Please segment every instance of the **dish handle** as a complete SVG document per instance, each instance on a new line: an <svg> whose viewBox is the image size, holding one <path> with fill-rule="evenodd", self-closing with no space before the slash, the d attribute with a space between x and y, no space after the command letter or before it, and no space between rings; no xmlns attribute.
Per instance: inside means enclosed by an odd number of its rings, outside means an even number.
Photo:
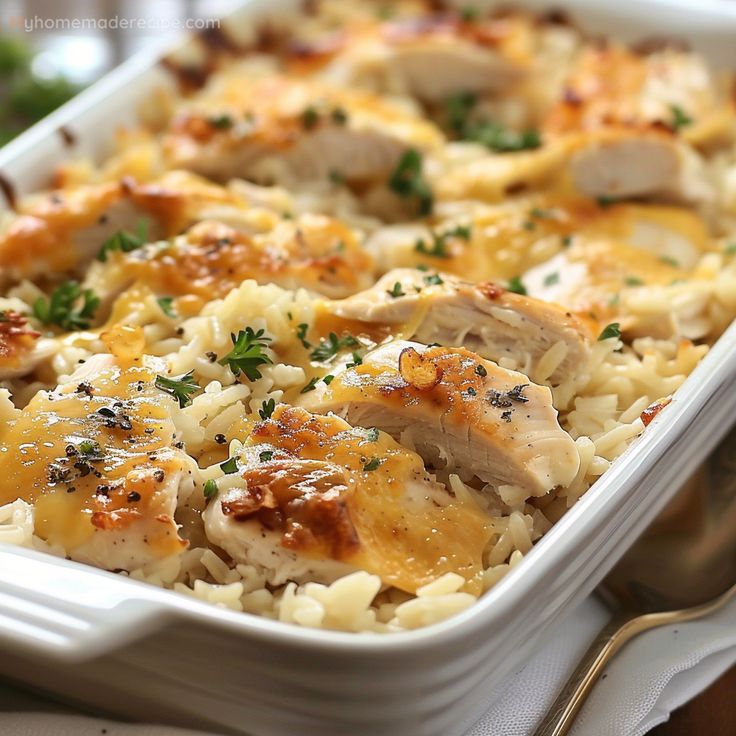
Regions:
<svg viewBox="0 0 736 736"><path fill-rule="evenodd" d="M166 607L158 600L159 591L109 573L35 551L0 545L0 650L12 650L70 661L83 661L95 658L159 629L167 619Z"/></svg>

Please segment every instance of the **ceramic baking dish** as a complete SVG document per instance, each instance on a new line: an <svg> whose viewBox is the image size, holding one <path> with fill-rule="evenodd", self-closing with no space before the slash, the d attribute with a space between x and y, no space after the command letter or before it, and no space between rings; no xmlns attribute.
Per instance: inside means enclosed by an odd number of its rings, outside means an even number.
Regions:
<svg viewBox="0 0 736 736"><path fill-rule="evenodd" d="M729 428L736 413L736 327L732 325L679 391L671 404L633 446L509 574L473 608L450 620L422 630L382 637L308 630L226 610L102 571L30 551L0 546L0 674L76 703L127 718L158 721L223 732L275 736L315 735L450 736L463 733L481 714L504 679L543 643L548 631L590 591ZM101 151L117 123L130 119L135 106L160 84L171 84L158 62L164 47L134 58L0 152L0 173L20 194L46 185L55 163L80 150ZM616 3L570 0L565 4L587 29L632 38L654 35L683 36L717 63L734 63L733 40L736 36L736 7L714 2L685 3L674 0L620 0ZM287 3L249 2L242 11L246 19ZM59 130L62 126L78 140L77 151L69 151ZM538 9L546 3L527 2Z"/></svg>

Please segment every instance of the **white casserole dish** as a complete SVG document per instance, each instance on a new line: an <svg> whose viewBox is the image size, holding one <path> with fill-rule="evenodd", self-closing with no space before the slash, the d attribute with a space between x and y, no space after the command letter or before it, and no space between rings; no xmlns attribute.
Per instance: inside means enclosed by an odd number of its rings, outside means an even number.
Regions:
<svg viewBox="0 0 736 736"><path fill-rule="evenodd" d="M483 712L494 689L542 643L547 632L589 592L731 426L736 408L736 328L733 324L678 392L670 405L640 439L502 581L474 607L451 620L418 631L381 637L308 630L225 610L88 567L28 551L0 546L0 674L74 702L122 716L236 733L291 736L295 734L445 736L463 733ZM151 90L170 79L156 62L169 42L130 61L0 152L0 172L21 194L46 185L54 164L79 150L98 150ZM684 36L715 63L736 65L732 47L736 32L736 7L711 1L691 5L681 0L622 0L613 7L602 1L570 0L565 4L590 31L633 38L655 35ZM275 9L277 3L251 2L244 7L245 17ZM80 141L76 151L67 149L58 130L63 125ZM522 3L539 9L547 2Z"/></svg>

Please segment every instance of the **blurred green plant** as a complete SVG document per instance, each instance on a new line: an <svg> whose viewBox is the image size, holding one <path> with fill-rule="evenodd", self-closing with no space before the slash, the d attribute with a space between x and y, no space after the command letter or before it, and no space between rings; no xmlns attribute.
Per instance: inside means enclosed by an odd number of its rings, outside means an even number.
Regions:
<svg viewBox="0 0 736 736"><path fill-rule="evenodd" d="M20 39L8 36L0 36L0 145L5 143L70 99L79 91L78 87L62 77L51 79L40 79L31 72L31 64L33 53L29 46Z"/></svg>

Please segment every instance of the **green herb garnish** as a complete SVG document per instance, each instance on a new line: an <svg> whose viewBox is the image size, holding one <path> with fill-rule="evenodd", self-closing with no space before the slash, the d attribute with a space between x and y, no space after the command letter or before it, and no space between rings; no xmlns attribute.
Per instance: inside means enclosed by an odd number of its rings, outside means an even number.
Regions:
<svg viewBox="0 0 736 736"><path fill-rule="evenodd" d="M403 155L391 175L388 182L390 189L403 198L416 200L420 216L432 213L434 199L432 191L422 174L423 163L421 153L415 149L409 149Z"/></svg>
<svg viewBox="0 0 736 736"><path fill-rule="evenodd" d="M402 288L401 282L396 281L391 290L387 290L387 294L393 298L397 298L406 295Z"/></svg>
<svg viewBox="0 0 736 736"><path fill-rule="evenodd" d="M297 327L296 335L302 345L305 349L309 349L312 347L311 343L306 340L306 335L309 328L308 323L300 323Z"/></svg>
<svg viewBox="0 0 736 736"><path fill-rule="evenodd" d="M625 285L633 287L644 285L644 281L638 277L634 276L627 276L624 280Z"/></svg>
<svg viewBox="0 0 736 736"><path fill-rule="evenodd" d="M674 258L670 256L666 255L662 255L658 258L661 262L676 268L680 268L680 263Z"/></svg>
<svg viewBox="0 0 736 736"><path fill-rule="evenodd" d="M442 285L444 282L442 278L437 274L434 274L426 276L423 279L426 285Z"/></svg>
<svg viewBox="0 0 736 736"><path fill-rule="evenodd" d="M231 116L227 114L220 114L222 115L213 116L208 118L208 122L211 127L222 130L231 128L233 125L233 120Z"/></svg>
<svg viewBox="0 0 736 736"><path fill-rule="evenodd" d="M599 336L597 341L601 341L612 338L621 338L620 323L615 322L607 325L603 330Z"/></svg>
<svg viewBox="0 0 736 736"><path fill-rule="evenodd" d="M236 457L230 457L219 466L224 474L232 474L237 472L238 468L238 463Z"/></svg>
<svg viewBox="0 0 736 736"><path fill-rule="evenodd" d="M148 222L144 217L138 221L135 233L123 230L117 232L105 241L97 255L97 260L101 262L107 262L108 254L114 251L119 251L124 253L128 253L141 248L146 244L148 237Z"/></svg>
<svg viewBox="0 0 736 736"><path fill-rule="evenodd" d="M275 408L275 400L272 398L267 400L264 400L258 412L261 419L265 421L271 417L273 412Z"/></svg>
<svg viewBox="0 0 736 736"><path fill-rule="evenodd" d="M77 282L69 280L55 289L48 300L40 296L33 304L33 315L44 324L54 324L68 331L81 330L88 328L100 301L91 289L82 290Z"/></svg>
<svg viewBox="0 0 736 736"><path fill-rule="evenodd" d="M188 406L192 403L192 395L201 389L193 377L193 370L177 378L169 378L158 374L155 379L155 386L159 389L173 396L178 402L181 408Z"/></svg>
<svg viewBox="0 0 736 736"><path fill-rule="evenodd" d="M693 123L693 120L680 106L672 104L670 108L672 115L671 126L674 131L679 131L680 128L688 126Z"/></svg>
<svg viewBox="0 0 736 736"><path fill-rule="evenodd" d="M263 451L259 453L259 461L262 462L266 462L270 461L273 457L273 451Z"/></svg>
<svg viewBox="0 0 736 736"><path fill-rule="evenodd" d="M320 379L319 377L314 377L300 390L300 394L305 394L316 389L316 385Z"/></svg>
<svg viewBox="0 0 736 736"><path fill-rule="evenodd" d="M325 362L333 358L339 352L344 349L359 346L359 342L356 338L348 334L339 339L335 332L330 332L326 340L322 340L318 346L311 352L310 357L313 361Z"/></svg>
<svg viewBox="0 0 736 736"><path fill-rule="evenodd" d="M553 272L548 274L544 278L543 282L545 286L551 286L559 283L559 272Z"/></svg>
<svg viewBox="0 0 736 736"><path fill-rule="evenodd" d="M507 289L511 292L522 295L527 295L527 290L522 281L520 276L517 275L511 278L508 282Z"/></svg>
<svg viewBox="0 0 736 736"><path fill-rule="evenodd" d="M363 360L359 353L353 351L352 356L352 362L347 363L346 367L351 368L362 364Z"/></svg>
<svg viewBox="0 0 736 736"><path fill-rule="evenodd" d="M382 463L382 459L374 457L363 465L363 471L369 472L377 469Z"/></svg>
<svg viewBox="0 0 736 736"><path fill-rule="evenodd" d="M273 363L272 359L264 352L272 338L265 336L265 329L260 329L255 333L251 327L246 327L245 330L240 330L238 335L231 334L233 349L225 356L218 361L222 365L228 365L233 374L237 377L241 373L245 374L250 381L260 379L262 375L260 371L259 366Z"/></svg>
<svg viewBox="0 0 736 736"><path fill-rule="evenodd" d="M177 316L173 306L174 297L160 297L156 299L158 305L167 317L174 318Z"/></svg>
<svg viewBox="0 0 736 736"><path fill-rule="evenodd" d="M309 130L315 127L319 121L319 114L315 107L309 106L301 113L301 124L305 130Z"/></svg>
<svg viewBox="0 0 736 736"><path fill-rule="evenodd" d="M212 479L208 479L204 484L203 493L204 497L209 500L217 495L218 489L216 481Z"/></svg>

